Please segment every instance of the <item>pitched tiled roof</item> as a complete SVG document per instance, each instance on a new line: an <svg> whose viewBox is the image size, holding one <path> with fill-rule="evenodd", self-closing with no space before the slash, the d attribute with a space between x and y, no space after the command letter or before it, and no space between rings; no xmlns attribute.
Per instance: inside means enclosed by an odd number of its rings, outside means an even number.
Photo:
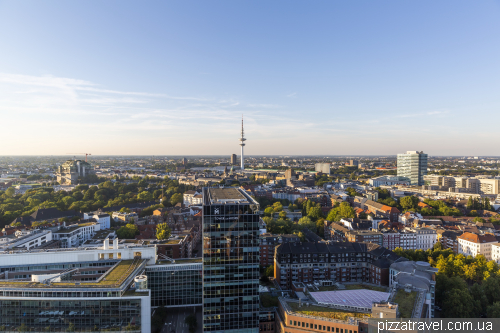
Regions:
<svg viewBox="0 0 500 333"><path fill-rule="evenodd" d="M497 242L496 238L492 235L489 234L481 235L476 234L468 232L466 232L457 238L462 239L466 241L477 243L486 243Z"/></svg>

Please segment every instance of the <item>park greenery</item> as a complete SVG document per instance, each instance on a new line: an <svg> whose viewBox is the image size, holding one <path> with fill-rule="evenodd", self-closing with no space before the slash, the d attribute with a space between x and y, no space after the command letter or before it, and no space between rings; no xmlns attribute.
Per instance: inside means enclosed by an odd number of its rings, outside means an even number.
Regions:
<svg viewBox="0 0 500 333"><path fill-rule="evenodd" d="M264 213L265 217L263 219L267 226L268 232L275 234L294 234L300 237L303 242L307 239L302 231L306 228L324 238L324 225L325 217L320 203L309 200L297 199L295 204L289 206L288 209L291 207L302 210L303 217L296 222L286 218L286 214L280 215L278 219L271 217L277 212L281 213L283 208L279 202L274 203L273 205L265 208ZM339 221L343 218L352 218L356 216L353 209L346 201L339 204L337 203L329 212L326 217L326 220L333 221Z"/></svg>
<svg viewBox="0 0 500 333"><path fill-rule="evenodd" d="M171 230L167 223L161 223L157 225L156 230L156 238L159 240L164 240L169 239L169 238L171 234Z"/></svg>
<svg viewBox="0 0 500 333"><path fill-rule="evenodd" d="M116 232L118 238L123 239L134 239L136 235L139 235L139 231L137 226L133 223L129 223L124 226L120 227Z"/></svg>
<svg viewBox="0 0 500 333"><path fill-rule="evenodd" d="M135 177L126 181L118 180L114 182L108 180L96 185L81 184L71 191L56 191L51 187L39 187L28 190L23 194L15 194L15 189L11 187L4 191L0 191L0 228L10 223L17 217L28 216L38 209L47 208L56 208L62 211L73 210L80 212L88 212L102 208L105 212L107 207L113 207L130 204L162 200L162 204L151 208L151 212L158 207L169 207L181 202L183 198L182 194L193 187L179 184L177 180L144 177L144 178Z"/></svg>
<svg viewBox="0 0 500 333"><path fill-rule="evenodd" d="M443 249L441 243L437 242L433 249L425 250L403 250L399 247L393 251L399 255L414 261L426 261L439 270L436 276L436 304L442 307L442 316L448 318L458 318L485 317L496 318L500 316L500 266L494 261L487 261L483 254L473 257L460 254L454 254L451 249Z"/></svg>

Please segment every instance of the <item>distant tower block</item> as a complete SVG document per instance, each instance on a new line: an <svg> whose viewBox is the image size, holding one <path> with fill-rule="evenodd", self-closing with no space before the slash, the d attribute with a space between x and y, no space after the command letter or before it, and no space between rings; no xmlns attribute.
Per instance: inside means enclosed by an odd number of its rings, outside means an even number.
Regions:
<svg viewBox="0 0 500 333"><path fill-rule="evenodd" d="M236 154L232 154L231 157L231 159L230 164L233 165L237 165L237 156Z"/></svg>
<svg viewBox="0 0 500 333"><path fill-rule="evenodd" d="M241 134L241 138L239 139L241 143L240 142L241 150L241 170L244 170L244 148L246 139L244 137L243 120L243 115L242 118L242 123Z"/></svg>

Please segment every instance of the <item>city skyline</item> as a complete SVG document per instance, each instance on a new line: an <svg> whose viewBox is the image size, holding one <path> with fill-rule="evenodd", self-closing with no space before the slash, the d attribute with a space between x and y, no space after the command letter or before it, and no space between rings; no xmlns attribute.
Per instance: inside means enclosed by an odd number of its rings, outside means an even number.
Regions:
<svg viewBox="0 0 500 333"><path fill-rule="evenodd" d="M49 3L0 1L0 42L8 52L0 53L0 110L3 126L0 137L3 143L0 155L59 155L73 151L90 151L96 155L228 155L238 152L239 124L242 113L245 118L246 155L326 155L394 155L413 149L422 150L432 156L490 156L495 154L497 137L494 126L484 126L500 120L497 92L500 87L499 44L493 43L500 28L498 2L489 1L473 4L463 1L417 4L390 2L385 8L369 2L309 4L289 1L286 6L258 2L250 4L223 2L216 4L151 3L146 6L130 2L88 3Z"/></svg>

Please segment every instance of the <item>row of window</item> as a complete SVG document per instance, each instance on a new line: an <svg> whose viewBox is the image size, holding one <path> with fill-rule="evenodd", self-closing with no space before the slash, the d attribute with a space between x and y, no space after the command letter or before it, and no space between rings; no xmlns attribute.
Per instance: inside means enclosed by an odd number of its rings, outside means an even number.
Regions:
<svg viewBox="0 0 500 333"><path fill-rule="evenodd" d="M325 325L310 324L306 322L295 321L289 320L290 326L294 326L307 328L329 332L340 333L357 333L356 329L355 331L336 327L324 326Z"/></svg>

